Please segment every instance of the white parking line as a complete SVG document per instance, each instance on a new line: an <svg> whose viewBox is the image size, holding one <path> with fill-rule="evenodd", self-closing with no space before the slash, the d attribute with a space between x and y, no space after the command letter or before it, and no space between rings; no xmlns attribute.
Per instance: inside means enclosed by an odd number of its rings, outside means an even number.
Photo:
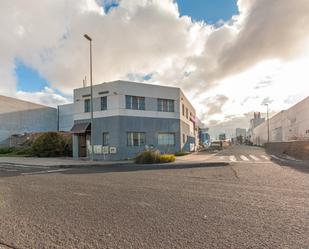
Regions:
<svg viewBox="0 0 309 249"><path fill-rule="evenodd" d="M253 160L257 161L261 160L260 159L253 155L249 155Z"/></svg>
<svg viewBox="0 0 309 249"><path fill-rule="evenodd" d="M233 155L232 154L229 158L230 161L235 162L237 161L236 157Z"/></svg>
<svg viewBox="0 0 309 249"><path fill-rule="evenodd" d="M242 155L239 157L244 161L249 161L249 160L246 156Z"/></svg>

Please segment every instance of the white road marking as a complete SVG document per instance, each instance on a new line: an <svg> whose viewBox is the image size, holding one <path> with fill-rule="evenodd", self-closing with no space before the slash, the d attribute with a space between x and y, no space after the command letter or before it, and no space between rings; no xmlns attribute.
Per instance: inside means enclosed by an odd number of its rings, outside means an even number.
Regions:
<svg viewBox="0 0 309 249"><path fill-rule="evenodd" d="M272 155L270 156L278 160L283 161L287 161L285 159L277 157L278 156Z"/></svg>
<svg viewBox="0 0 309 249"><path fill-rule="evenodd" d="M266 160L269 160L269 157L265 156L266 155L262 155L260 156Z"/></svg>
<svg viewBox="0 0 309 249"><path fill-rule="evenodd" d="M253 155L249 155L253 160L257 161L261 160L259 158Z"/></svg>
<svg viewBox="0 0 309 249"><path fill-rule="evenodd" d="M33 172L25 173L21 173L21 175L28 175L39 174L54 173L66 171L71 170L68 168L66 169L61 169L51 170L41 171Z"/></svg>
<svg viewBox="0 0 309 249"><path fill-rule="evenodd" d="M249 160L246 156L242 155L239 157L244 161L249 161Z"/></svg>
<svg viewBox="0 0 309 249"><path fill-rule="evenodd" d="M235 162L237 161L236 157L233 155L232 154L229 158L230 161Z"/></svg>

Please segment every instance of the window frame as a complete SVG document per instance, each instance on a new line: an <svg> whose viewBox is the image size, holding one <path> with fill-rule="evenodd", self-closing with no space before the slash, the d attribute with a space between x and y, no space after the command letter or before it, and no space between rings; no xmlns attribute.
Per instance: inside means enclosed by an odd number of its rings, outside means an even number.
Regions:
<svg viewBox="0 0 309 249"><path fill-rule="evenodd" d="M85 99L84 102L84 112L87 113L91 112L91 99Z"/></svg>
<svg viewBox="0 0 309 249"><path fill-rule="evenodd" d="M107 105L107 96L102 96L100 97L101 111L103 111L107 110L108 106Z"/></svg>
<svg viewBox="0 0 309 249"><path fill-rule="evenodd" d="M157 111L162 112L175 112L175 100L171 99L167 99L159 98L157 100Z"/></svg>
<svg viewBox="0 0 309 249"><path fill-rule="evenodd" d="M127 146L130 147L141 147L146 145L146 133L144 132L138 132L130 131L128 132L127 133ZM137 135L137 144L135 143L135 139L134 135Z"/></svg>
<svg viewBox="0 0 309 249"><path fill-rule="evenodd" d="M145 97L141 96L125 95L125 99L126 109L137 110L145 110Z"/></svg>
<svg viewBox="0 0 309 249"><path fill-rule="evenodd" d="M109 136L109 132L103 132L102 135L102 146L109 146L109 142L110 138Z"/></svg>
<svg viewBox="0 0 309 249"><path fill-rule="evenodd" d="M157 140L158 146L175 146L176 144L176 134L172 132L159 132L157 135ZM163 135L167 135L169 137L165 138L161 138L159 137ZM171 138L170 136L172 136L172 140ZM172 143L170 142L171 140L172 142ZM162 142L163 140L163 144Z"/></svg>

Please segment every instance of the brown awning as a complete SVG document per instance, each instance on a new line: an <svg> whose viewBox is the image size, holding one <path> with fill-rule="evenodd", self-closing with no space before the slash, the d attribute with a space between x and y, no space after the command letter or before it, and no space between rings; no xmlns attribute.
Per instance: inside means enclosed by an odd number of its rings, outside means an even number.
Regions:
<svg viewBox="0 0 309 249"><path fill-rule="evenodd" d="M74 134L82 134L88 132L90 132L91 123L78 123L74 124L70 132Z"/></svg>

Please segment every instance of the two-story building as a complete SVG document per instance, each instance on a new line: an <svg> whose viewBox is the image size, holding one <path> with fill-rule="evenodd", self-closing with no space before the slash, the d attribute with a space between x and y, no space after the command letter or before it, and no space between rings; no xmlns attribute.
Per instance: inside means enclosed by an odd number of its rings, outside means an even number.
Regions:
<svg viewBox="0 0 309 249"><path fill-rule="evenodd" d="M94 120L93 124L94 138L94 158L98 160L102 159L113 160L118 160L136 157L139 152L143 151L147 148L153 148L158 149L163 153L172 153L180 151L194 151L198 143L198 134L196 124L196 111L183 93L180 88L162 86L123 81L114 81L93 86L93 104ZM76 158L85 157L89 157L91 150L91 123L90 119L91 103L90 87L85 87L74 90L74 125L71 131L73 134L73 156Z"/></svg>

